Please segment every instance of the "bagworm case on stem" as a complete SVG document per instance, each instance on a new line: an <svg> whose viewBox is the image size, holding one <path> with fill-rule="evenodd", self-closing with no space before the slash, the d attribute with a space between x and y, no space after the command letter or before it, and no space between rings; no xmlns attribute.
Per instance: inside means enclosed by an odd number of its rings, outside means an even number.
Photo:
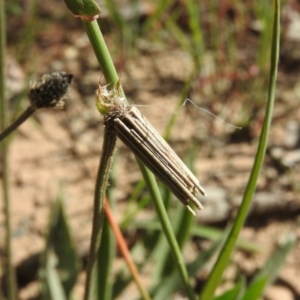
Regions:
<svg viewBox="0 0 300 300"><path fill-rule="evenodd" d="M114 88L108 91L107 86L99 86L97 93L97 98L96 103L99 111L105 115L105 126L109 126L112 130L116 130L118 136L127 146L154 174L194 215L195 213L189 206L189 200L199 209L203 208L196 196L198 192L205 196L205 192L197 179L167 143L141 113L137 108L126 104L123 97L121 97L118 85Z"/></svg>

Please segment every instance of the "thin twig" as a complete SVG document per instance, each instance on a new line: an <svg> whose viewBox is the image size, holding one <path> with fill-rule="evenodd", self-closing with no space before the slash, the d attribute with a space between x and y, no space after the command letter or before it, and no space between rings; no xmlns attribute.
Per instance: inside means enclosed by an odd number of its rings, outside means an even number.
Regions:
<svg viewBox="0 0 300 300"><path fill-rule="evenodd" d="M127 246L124 238L111 210L109 204L109 202L106 198L105 203L105 209L106 215L118 243L119 248L124 258L133 277L142 296L144 300L150 300L151 298L147 291L144 287L141 280L139 273L131 257L130 252Z"/></svg>
<svg viewBox="0 0 300 300"><path fill-rule="evenodd" d="M3 205L4 225L5 231L4 236L4 243L6 258L4 264L5 273L6 281L6 292L8 299L14 300L17 299L17 293L15 273L13 264L12 247L12 242L11 207L10 193L9 189L8 172L9 168L8 161L8 144L5 140L0 146L0 153L2 156L2 168L3 176L2 180L3 196Z"/></svg>
<svg viewBox="0 0 300 300"><path fill-rule="evenodd" d="M95 274L97 258L101 242L104 214L104 208L103 210L105 194L107 186L107 183L115 149L116 141L117 137L116 132L112 126L106 120L105 124L104 137L101 157L98 170L96 182L94 198L94 210L93 221L92 234L90 248L90 254L88 262L86 283L85 290L84 300L93 299L93 293L92 288L95 286L92 281L96 278Z"/></svg>
<svg viewBox="0 0 300 300"><path fill-rule="evenodd" d="M8 156L9 154L7 141L0 144L0 153L2 157L2 177L3 201L3 214L4 220L3 224L4 228L4 240L0 242L4 244L6 259L3 263L5 270L5 274L7 279L6 284L6 295L9 300L17 300L17 293L15 273L13 264L12 249L12 235L11 224L12 222L10 194L9 185L9 161ZM6 35L5 12L5 1L0 0L0 130L3 130L7 125L7 103L5 99L5 79Z"/></svg>
<svg viewBox="0 0 300 300"><path fill-rule="evenodd" d="M30 106L15 120L15 121L0 134L0 142L4 139L12 132L15 130L32 115L36 110L34 107Z"/></svg>

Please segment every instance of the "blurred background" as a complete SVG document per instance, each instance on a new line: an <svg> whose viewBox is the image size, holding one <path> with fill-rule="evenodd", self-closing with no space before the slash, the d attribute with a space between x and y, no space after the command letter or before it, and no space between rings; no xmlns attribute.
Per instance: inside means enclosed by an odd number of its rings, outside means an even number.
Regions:
<svg viewBox="0 0 300 300"><path fill-rule="evenodd" d="M247 183L254 158L264 115L268 82L272 16L272 1L199 1L185 0L145 1L111 1L98 1L101 12L99 23L130 104L136 105L156 129L165 137L176 152L192 168L209 197L201 200L205 210L197 212L196 224L222 231L234 217ZM74 74L74 82L67 98L65 111L40 111L18 129L10 145L10 175L12 206L14 263L18 268L19 299L36 299L39 290L36 278L38 254L42 251L49 217L49 208L61 188L75 246L83 265L87 256L90 238L94 183L101 150L103 131L103 119L95 107L95 91L99 83L106 84L101 70L79 19L73 16L62 1L11 0L6 2L7 42L6 73L10 121L28 106L27 94L30 80L50 71L64 71ZM282 1L282 18L280 60L274 115L265 162L258 184L250 215L241 236L247 243L233 255L232 264L225 273L222 288L226 289L241 273L250 279L261 268L272 251L288 236L293 234L298 240L274 284L268 288L265 299L300 299L300 246L299 242L300 186L299 178L300 164L300 83L300 4L297 0ZM155 220L155 214L133 154L119 141L110 184L110 190L115 201L114 213L131 247L149 234L146 223ZM214 237L209 230L207 237L195 234L183 255L188 261ZM82 296L84 275L81 270L74 291L75 296ZM238 129L223 122L195 106L210 111L226 122L243 128ZM172 199L171 209L182 204L176 199ZM205 276L205 269L197 278L199 285ZM132 299L125 292L116 299ZM134 258L139 262L143 256L138 251ZM127 293L134 293L135 287L128 287ZM189 102L182 106L187 97L196 105ZM117 269L122 262L120 257L116 262Z"/></svg>

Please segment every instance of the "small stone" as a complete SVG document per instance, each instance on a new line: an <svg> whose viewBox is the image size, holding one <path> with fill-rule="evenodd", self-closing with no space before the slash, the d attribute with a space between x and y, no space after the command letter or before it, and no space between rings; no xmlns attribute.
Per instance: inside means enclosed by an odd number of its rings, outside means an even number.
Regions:
<svg viewBox="0 0 300 300"><path fill-rule="evenodd" d="M282 162L285 166L289 167L293 167L295 164L300 162L300 150L294 150L296 151L291 151L287 153L286 154L283 159Z"/></svg>
<svg viewBox="0 0 300 300"><path fill-rule="evenodd" d="M197 213L197 217L200 222L208 223L213 222L218 222L223 221L227 219L230 213L231 209L231 207L226 198L227 194L225 190L220 188L206 188L206 192L208 196L207 198L201 198L201 202L202 202L204 208L199 215Z"/></svg>
<svg viewBox="0 0 300 300"><path fill-rule="evenodd" d="M268 287L266 294L266 295L268 299L277 300L293 300L294 298L292 292L286 288L281 286L276 285Z"/></svg>

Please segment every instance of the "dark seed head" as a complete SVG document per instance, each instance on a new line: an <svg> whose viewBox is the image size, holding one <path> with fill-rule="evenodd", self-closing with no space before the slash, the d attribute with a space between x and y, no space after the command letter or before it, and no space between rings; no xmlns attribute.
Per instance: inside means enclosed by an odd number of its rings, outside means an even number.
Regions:
<svg viewBox="0 0 300 300"><path fill-rule="evenodd" d="M49 108L62 109L64 105L63 99L67 92L72 82L73 75L65 72L54 72L52 73L43 75L40 79L36 80L31 83L29 94L28 96L30 100L32 106L37 109L44 108Z"/></svg>

